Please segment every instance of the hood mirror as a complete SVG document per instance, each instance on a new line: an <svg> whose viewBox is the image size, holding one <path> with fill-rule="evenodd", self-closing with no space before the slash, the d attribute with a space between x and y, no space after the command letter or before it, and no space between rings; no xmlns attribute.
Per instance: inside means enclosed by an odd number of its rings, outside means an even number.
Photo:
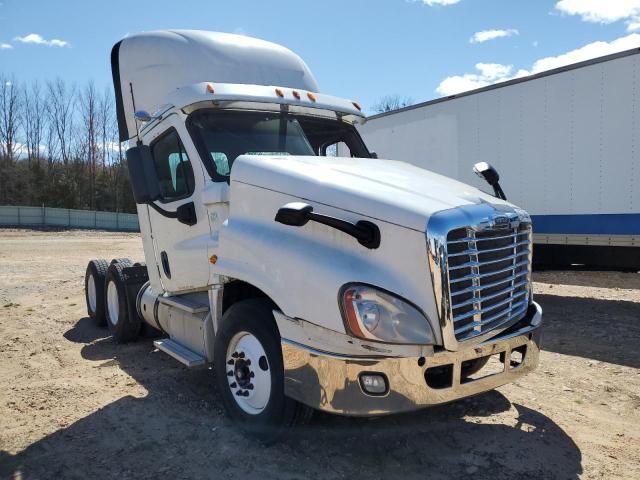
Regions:
<svg viewBox="0 0 640 480"><path fill-rule="evenodd" d="M473 171L480 177L484 179L487 183L493 187L494 191L496 197L501 199L506 200L506 196L503 191L499 183L500 177L497 171L493 166L486 162L477 162L473 167Z"/></svg>

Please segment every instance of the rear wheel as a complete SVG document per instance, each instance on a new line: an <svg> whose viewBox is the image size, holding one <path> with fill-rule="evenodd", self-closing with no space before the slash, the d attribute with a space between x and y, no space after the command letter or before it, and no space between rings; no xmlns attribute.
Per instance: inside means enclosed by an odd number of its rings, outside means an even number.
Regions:
<svg viewBox="0 0 640 480"><path fill-rule="evenodd" d="M106 320L104 307L105 303L104 298L105 279L109 265L107 261L103 259L90 260L87 267L85 277L85 297L88 315L99 325L106 325Z"/></svg>
<svg viewBox="0 0 640 480"><path fill-rule="evenodd" d="M105 315L107 319L107 324L114 339L117 343L123 343L137 339L140 329L141 323L137 314L132 314L132 309L129 308L126 292L126 286L124 282L123 269L131 265L124 262L112 262L108 269L105 280L104 293Z"/></svg>
<svg viewBox="0 0 640 480"><path fill-rule="evenodd" d="M308 420L313 410L284 395L284 371L280 338L272 312L273 306L268 300L258 299L251 299L238 302L230 307L224 315L215 341L214 352L214 366L217 383L226 410L229 416L248 432L265 441L275 440L283 433L286 427Z"/></svg>

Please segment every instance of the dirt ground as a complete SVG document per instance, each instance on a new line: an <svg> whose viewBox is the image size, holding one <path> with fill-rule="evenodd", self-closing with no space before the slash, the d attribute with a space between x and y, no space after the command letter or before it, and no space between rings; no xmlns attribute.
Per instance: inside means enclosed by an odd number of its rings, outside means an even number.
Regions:
<svg viewBox="0 0 640 480"><path fill-rule="evenodd" d="M143 257L138 235L88 232L40 232L0 230L0 478L225 478L298 479L371 478L440 479L470 476L477 479L574 478L640 478L640 274L603 272L536 272L535 297L544 307L545 330L539 370L515 383L471 399L414 413L371 420L346 418L317 413L309 426L292 430L288 439L268 447L245 437L225 418L210 370L186 370L179 363L153 348L151 338L125 345L115 345L86 315L83 291L84 269L89 258Z"/></svg>

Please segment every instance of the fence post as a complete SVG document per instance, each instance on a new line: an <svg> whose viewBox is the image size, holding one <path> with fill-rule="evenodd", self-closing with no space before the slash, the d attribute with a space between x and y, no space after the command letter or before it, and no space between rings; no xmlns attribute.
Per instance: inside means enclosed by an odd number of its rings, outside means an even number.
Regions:
<svg viewBox="0 0 640 480"><path fill-rule="evenodd" d="M116 230L119 230L119 219L120 213L118 212L116 212Z"/></svg>
<svg viewBox="0 0 640 480"><path fill-rule="evenodd" d="M71 227L71 209L67 209L68 215L68 227Z"/></svg>
<svg viewBox="0 0 640 480"><path fill-rule="evenodd" d="M97 211L94 210L94 229L97 229Z"/></svg>
<svg viewBox="0 0 640 480"><path fill-rule="evenodd" d="M46 212L45 208L44 203L42 204L41 219L42 220L41 222L43 226L46 225Z"/></svg>
<svg viewBox="0 0 640 480"><path fill-rule="evenodd" d="M21 219L20 208L18 205L17 210L17 218L18 220L17 223L19 227L21 224Z"/></svg>

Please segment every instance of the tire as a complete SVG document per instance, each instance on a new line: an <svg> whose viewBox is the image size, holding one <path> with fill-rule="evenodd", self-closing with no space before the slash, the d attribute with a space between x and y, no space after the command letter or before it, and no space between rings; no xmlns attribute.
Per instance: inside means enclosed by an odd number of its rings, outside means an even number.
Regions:
<svg viewBox="0 0 640 480"><path fill-rule="evenodd" d="M107 261L103 259L96 259L89 262L86 270L85 279L85 297L87 308L87 314L95 321L97 325L102 326L106 325L104 290L105 292L105 279L109 265Z"/></svg>
<svg viewBox="0 0 640 480"><path fill-rule="evenodd" d="M110 264L119 263L121 263L125 265L126 266L131 266L132 264L131 260L128 258L123 257L121 258L115 258L111 260Z"/></svg>
<svg viewBox="0 0 640 480"><path fill-rule="evenodd" d="M215 340L214 351L214 368L217 385L226 411L229 417L248 433L267 443L277 440L289 427L308 421L314 410L284 395L284 371L280 336L272 313L273 305L270 301L263 299L249 299L233 304L224 314Z"/></svg>
<svg viewBox="0 0 640 480"><path fill-rule="evenodd" d="M124 343L135 340L139 334L141 325L141 321L137 315L130 315L131 310L128 305L126 292L126 288L122 271L129 266L126 262L112 262L107 271L104 287L104 307L107 324L113 338L116 343Z"/></svg>

